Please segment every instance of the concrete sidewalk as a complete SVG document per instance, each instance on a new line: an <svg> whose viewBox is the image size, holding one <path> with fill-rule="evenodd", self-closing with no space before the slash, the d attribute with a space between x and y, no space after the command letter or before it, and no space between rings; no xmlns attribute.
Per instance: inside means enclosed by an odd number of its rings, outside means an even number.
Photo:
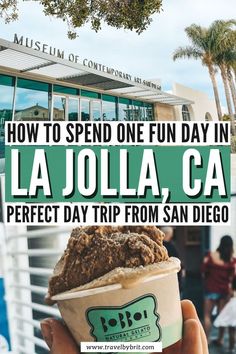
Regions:
<svg viewBox="0 0 236 354"><path fill-rule="evenodd" d="M231 353L233 352L229 352L228 348L229 344L228 339L228 332L226 329L225 333L225 337L224 344L222 347L218 347L212 344L210 344L209 349L209 354L233 354ZM211 339L217 338L217 335L218 333L216 328L213 328L211 336ZM236 348L235 346L234 353L236 354Z"/></svg>
<svg viewBox="0 0 236 354"><path fill-rule="evenodd" d="M236 352L235 348L233 352L228 350L228 343L225 343L225 345L223 347L219 348L211 344L209 347L209 354L236 354Z"/></svg>

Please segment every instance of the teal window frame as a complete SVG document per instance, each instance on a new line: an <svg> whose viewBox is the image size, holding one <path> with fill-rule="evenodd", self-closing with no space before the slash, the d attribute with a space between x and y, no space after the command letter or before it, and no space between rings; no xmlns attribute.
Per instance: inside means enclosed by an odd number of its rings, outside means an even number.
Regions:
<svg viewBox="0 0 236 354"><path fill-rule="evenodd" d="M81 97L96 99L101 99L101 94L97 92L87 90L83 89L81 89Z"/></svg>
<svg viewBox="0 0 236 354"><path fill-rule="evenodd" d="M132 102L133 106L142 107L144 106L144 102L136 100L132 100Z"/></svg>
<svg viewBox="0 0 236 354"><path fill-rule="evenodd" d="M5 101L7 107L9 106L10 108L4 108L4 106L3 105L3 110L0 111L0 159L4 158L5 156L5 122L8 121L12 121L13 117L14 101L15 87L16 81L16 77L9 75L0 74L0 86L7 87L5 88L10 88L11 97L7 103Z"/></svg>
<svg viewBox="0 0 236 354"><path fill-rule="evenodd" d="M132 100L127 98L119 97L118 96L118 100L120 104L131 105L132 105Z"/></svg>
<svg viewBox="0 0 236 354"><path fill-rule="evenodd" d="M77 96L80 96L80 89L69 87L61 85L55 85L54 83L53 88L53 93L62 94Z"/></svg>
<svg viewBox="0 0 236 354"><path fill-rule="evenodd" d="M17 81L17 88L20 88L32 90L45 92L49 92L49 83L45 83L40 81L33 80L21 78L18 78Z"/></svg>
<svg viewBox="0 0 236 354"><path fill-rule="evenodd" d="M15 77L7 75L1 74L0 75L0 85L14 87L15 85Z"/></svg>
<svg viewBox="0 0 236 354"><path fill-rule="evenodd" d="M118 97L110 95L104 94L102 94L102 99L103 101L112 102L116 103L117 101L117 99Z"/></svg>

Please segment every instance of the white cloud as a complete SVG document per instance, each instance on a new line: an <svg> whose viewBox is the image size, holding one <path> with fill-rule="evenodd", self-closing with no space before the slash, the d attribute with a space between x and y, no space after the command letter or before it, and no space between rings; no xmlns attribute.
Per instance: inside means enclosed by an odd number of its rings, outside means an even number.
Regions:
<svg viewBox="0 0 236 354"><path fill-rule="evenodd" d="M200 0L196 1L184 0L163 0L164 11L154 16L152 25L141 35L127 31L118 30L104 26L101 32L96 33L90 29L88 25L79 30L79 38L71 42L66 36L67 28L65 22L47 17L43 14L41 6L37 3L28 1L20 4L20 20L7 26L1 20L1 37L11 40L15 32L41 41L58 48L65 48L68 53L78 53L82 59L86 57L105 64L144 78L161 78L164 89L170 88L172 82L177 81L185 85L205 91L212 95L211 85L206 68L202 67L200 63L194 61L180 60L174 63L172 59L172 53L177 47L188 43L185 33L184 28L192 23L197 23L204 26L208 26L213 21L217 19L228 19L232 17L232 10L235 6L235 0ZM222 92L222 85L220 91Z"/></svg>

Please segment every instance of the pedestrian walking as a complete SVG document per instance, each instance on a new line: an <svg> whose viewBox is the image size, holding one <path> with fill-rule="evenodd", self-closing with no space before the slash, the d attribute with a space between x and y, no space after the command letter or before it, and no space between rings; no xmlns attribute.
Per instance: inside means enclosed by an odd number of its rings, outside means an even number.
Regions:
<svg viewBox="0 0 236 354"><path fill-rule="evenodd" d="M229 334L229 352L232 353L234 352L235 344L236 324L236 277L234 277L232 284L232 296L230 299L226 304L215 320L214 322L214 326L220 328L228 328Z"/></svg>
<svg viewBox="0 0 236 354"><path fill-rule="evenodd" d="M233 255L233 239L228 235L226 235L221 238L219 246L215 252L209 252L204 259L202 269L203 273L205 290L204 307L204 326L208 339L212 324L211 320L212 316L212 310L216 305L219 313L227 302L230 296L230 285L235 274L235 267L236 261ZM222 345L224 333L224 327L219 327L219 331L218 338L214 342L215 345L220 346Z"/></svg>

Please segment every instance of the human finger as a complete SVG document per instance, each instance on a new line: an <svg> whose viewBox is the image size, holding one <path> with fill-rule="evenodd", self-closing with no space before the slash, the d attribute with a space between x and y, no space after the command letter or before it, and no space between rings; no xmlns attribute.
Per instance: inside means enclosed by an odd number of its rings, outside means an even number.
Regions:
<svg viewBox="0 0 236 354"><path fill-rule="evenodd" d="M42 321L41 324L42 334L46 342L49 347L51 354L79 354L79 352L78 347L66 326L61 323L63 322L57 321L59 320L49 318Z"/></svg>
<svg viewBox="0 0 236 354"><path fill-rule="evenodd" d="M181 302L182 308L183 318L184 322L190 319L193 319L198 321L199 323L199 327L202 344L202 350L203 354L207 354L209 353L207 340L206 335L203 328L201 323L198 317L196 309L192 302L189 300L184 300Z"/></svg>
<svg viewBox="0 0 236 354"><path fill-rule="evenodd" d="M194 319L189 319L184 322L184 331L182 345L182 350L181 354L189 354L189 353L191 349L191 354L203 354L202 342L201 338L200 325L198 320Z"/></svg>

